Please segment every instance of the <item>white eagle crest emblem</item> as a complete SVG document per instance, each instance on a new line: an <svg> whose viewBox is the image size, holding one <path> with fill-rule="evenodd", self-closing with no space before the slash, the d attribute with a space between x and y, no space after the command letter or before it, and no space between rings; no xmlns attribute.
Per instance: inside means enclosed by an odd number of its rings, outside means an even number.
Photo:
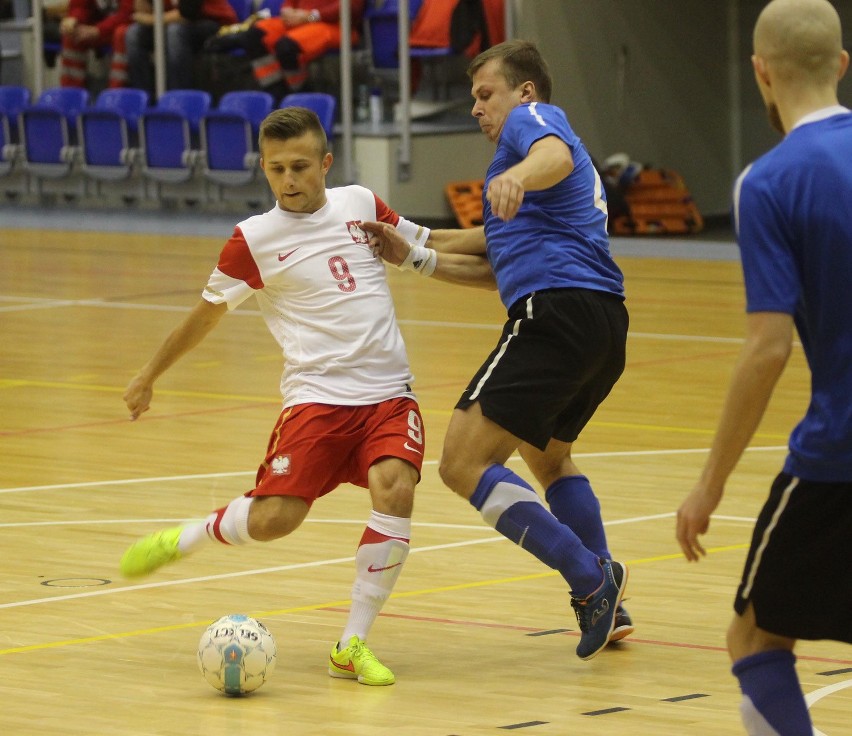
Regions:
<svg viewBox="0 0 852 736"><path fill-rule="evenodd" d="M271 465L273 474L278 475L287 475L290 471L291 460L290 455L280 455L273 458Z"/></svg>

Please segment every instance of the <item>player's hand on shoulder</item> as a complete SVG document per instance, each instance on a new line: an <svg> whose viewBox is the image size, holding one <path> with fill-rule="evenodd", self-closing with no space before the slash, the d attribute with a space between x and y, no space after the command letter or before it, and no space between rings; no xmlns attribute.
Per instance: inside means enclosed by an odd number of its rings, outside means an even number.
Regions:
<svg viewBox="0 0 852 736"><path fill-rule="evenodd" d="M368 221L359 223L361 228L368 233L370 247L374 254L393 265L399 266L407 257L411 247L407 240L400 234L394 226L386 223Z"/></svg>

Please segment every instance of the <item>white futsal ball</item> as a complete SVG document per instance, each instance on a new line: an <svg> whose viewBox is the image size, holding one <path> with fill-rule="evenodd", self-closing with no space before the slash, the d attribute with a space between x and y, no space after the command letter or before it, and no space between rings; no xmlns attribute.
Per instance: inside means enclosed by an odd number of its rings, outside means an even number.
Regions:
<svg viewBox="0 0 852 736"><path fill-rule="evenodd" d="M242 695L256 690L268 679L275 667L277 652L275 640L264 624L253 618L240 614L229 614L212 623L203 634L199 643L197 657L199 668L207 681L216 689L228 695Z"/></svg>

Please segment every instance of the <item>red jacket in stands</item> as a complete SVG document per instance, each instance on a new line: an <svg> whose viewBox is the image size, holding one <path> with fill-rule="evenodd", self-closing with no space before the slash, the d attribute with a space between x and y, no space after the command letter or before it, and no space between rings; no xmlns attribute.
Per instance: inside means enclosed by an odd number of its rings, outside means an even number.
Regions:
<svg viewBox="0 0 852 736"><path fill-rule="evenodd" d="M70 0L67 15L77 20L79 24L95 26L100 34L97 45L101 46L110 44L116 27L129 24L132 20L134 0Z"/></svg>

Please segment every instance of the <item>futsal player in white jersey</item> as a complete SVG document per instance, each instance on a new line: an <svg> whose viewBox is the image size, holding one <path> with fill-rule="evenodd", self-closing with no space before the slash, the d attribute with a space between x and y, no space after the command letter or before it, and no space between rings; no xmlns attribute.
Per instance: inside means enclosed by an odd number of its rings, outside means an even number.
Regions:
<svg viewBox="0 0 852 736"><path fill-rule="evenodd" d="M411 387L412 375L396 320L383 262L374 255L359 222L377 220L394 226L410 243L423 244L430 231L398 216L371 191L356 185L326 190L325 179L333 159L317 115L303 108L284 108L271 113L260 126L261 165L278 203L272 210L239 223L225 245L200 300L128 386L124 398L133 421L149 408L156 379L211 331L226 313L254 294L269 329L282 348L287 363L280 383L284 402L253 488L199 522L161 530L134 543L123 556L119 567L126 577L141 577L210 543L237 545L280 538L294 531L305 519L313 502L346 481L369 489L373 509L358 546L351 609L341 637L331 650L328 673L370 685L390 685L395 678L365 644L372 624L390 593L408 555L414 490L419 480L424 448L424 425Z"/></svg>

